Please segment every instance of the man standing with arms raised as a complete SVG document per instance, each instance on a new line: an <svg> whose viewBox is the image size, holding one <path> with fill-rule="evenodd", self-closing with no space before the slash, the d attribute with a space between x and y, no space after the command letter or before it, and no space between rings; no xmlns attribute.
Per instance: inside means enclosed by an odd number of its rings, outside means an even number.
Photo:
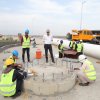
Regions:
<svg viewBox="0 0 100 100"><path fill-rule="evenodd" d="M45 53L46 63L48 63L48 50L49 50L51 57L53 63L55 63L53 55L52 46L53 37L50 33L50 30L47 30L46 33L48 33L43 36L44 45Z"/></svg>

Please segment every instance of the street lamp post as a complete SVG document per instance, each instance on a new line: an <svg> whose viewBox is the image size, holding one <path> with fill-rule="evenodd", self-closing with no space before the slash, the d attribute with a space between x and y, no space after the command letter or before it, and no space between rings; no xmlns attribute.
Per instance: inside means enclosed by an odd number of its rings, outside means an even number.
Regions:
<svg viewBox="0 0 100 100"><path fill-rule="evenodd" d="M81 8L81 14L80 25L80 31L82 29L82 25L83 17L83 6L86 2L87 1L82 1Z"/></svg>

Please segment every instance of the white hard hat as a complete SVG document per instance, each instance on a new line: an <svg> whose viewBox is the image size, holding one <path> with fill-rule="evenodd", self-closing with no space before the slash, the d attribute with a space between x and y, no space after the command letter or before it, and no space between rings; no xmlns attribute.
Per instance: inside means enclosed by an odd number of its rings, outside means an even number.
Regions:
<svg viewBox="0 0 100 100"><path fill-rule="evenodd" d="M48 33L50 33L50 30L48 29L45 31Z"/></svg>
<svg viewBox="0 0 100 100"><path fill-rule="evenodd" d="M80 55L78 58L79 62L83 62L88 58L84 55Z"/></svg>
<svg viewBox="0 0 100 100"><path fill-rule="evenodd" d="M83 42L83 40L80 40L80 42Z"/></svg>
<svg viewBox="0 0 100 100"><path fill-rule="evenodd" d="M59 58L59 54L55 54L54 58L55 56L55 58Z"/></svg>

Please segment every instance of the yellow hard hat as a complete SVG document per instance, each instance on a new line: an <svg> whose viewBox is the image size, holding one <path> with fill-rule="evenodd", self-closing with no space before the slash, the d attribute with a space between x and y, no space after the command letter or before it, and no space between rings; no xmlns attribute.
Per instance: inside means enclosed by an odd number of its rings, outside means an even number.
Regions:
<svg viewBox="0 0 100 100"><path fill-rule="evenodd" d="M14 60L10 59L7 59L5 62L5 64L6 66L14 64Z"/></svg>

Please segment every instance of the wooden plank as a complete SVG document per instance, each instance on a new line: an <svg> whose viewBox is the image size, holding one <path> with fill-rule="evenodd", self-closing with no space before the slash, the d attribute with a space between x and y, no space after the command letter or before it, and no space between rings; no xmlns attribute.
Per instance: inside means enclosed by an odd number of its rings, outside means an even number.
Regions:
<svg viewBox="0 0 100 100"><path fill-rule="evenodd" d="M72 50L67 50L62 52L64 53L62 54L72 55L76 55L78 53L76 51Z"/></svg>

